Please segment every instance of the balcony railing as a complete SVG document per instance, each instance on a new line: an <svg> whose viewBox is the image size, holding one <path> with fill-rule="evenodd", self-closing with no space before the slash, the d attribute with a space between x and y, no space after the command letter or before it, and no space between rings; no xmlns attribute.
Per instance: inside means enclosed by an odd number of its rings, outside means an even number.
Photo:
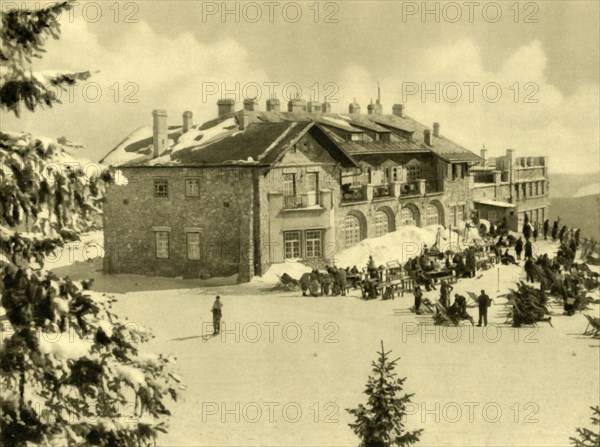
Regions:
<svg viewBox="0 0 600 447"><path fill-rule="evenodd" d="M316 192L310 192L305 194L290 196L284 196L284 209L312 208L319 206L321 202L321 200Z"/></svg>
<svg viewBox="0 0 600 447"><path fill-rule="evenodd" d="M383 197L388 197L392 195L392 191L390 187L390 185L386 184L382 185L378 185L374 186L373 191L373 196L374 198Z"/></svg>
<svg viewBox="0 0 600 447"><path fill-rule="evenodd" d="M365 201L366 199L365 188L361 185L362 186L348 186L342 188L342 202L350 202Z"/></svg>

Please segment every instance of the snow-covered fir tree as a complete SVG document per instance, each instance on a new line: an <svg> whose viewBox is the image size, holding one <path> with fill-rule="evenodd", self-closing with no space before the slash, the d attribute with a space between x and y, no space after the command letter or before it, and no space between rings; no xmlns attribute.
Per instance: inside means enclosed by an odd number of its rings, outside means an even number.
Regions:
<svg viewBox="0 0 600 447"><path fill-rule="evenodd" d="M153 336L145 328L119 319L111 310L114 298L90 291L91 281L76 282L56 275L44 269L44 258L68 242L79 239L79 233L93 225L93 216L99 214L105 184L114 180L114 173L106 169L90 176L77 167L69 168L71 144L65 139L51 140L28 134L20 134L0 130L0 325L0 446L69 445L137 446L154 444L158 431L165 431L169 412L165 401L177 398L180 380L173 370L173 358L139 352L139 345ZM22 105L31 112L56 102L55 87L63 88L79 79L87 79L90 73L34 73L31 61L43 54L43 45L48 37L59 38L59 15L72 7L68 1L34 11L18 10L1 12L0 39L0 112L20 114Z"/></svg>
<svg viewBox="0 0 600 447"><path fill-rule="evenodd" d="M398 378L394 370L399 359L389 360L390 351L386 352L382 341L377 361L372 363L373 373L368 379L364 393L368 396L366 406L361 404L355 409L346 410L355 417L355 422L349 425L361 440L360 447L375 447L408 446L419 441L423 429L408 432L405 427L406 407L411 401L413 394L402 394L405 378Z"/></svg>

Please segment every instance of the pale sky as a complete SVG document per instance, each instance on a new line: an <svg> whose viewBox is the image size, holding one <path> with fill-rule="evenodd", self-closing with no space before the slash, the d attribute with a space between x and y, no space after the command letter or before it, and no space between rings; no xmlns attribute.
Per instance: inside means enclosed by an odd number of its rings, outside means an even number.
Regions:
<svg viewBox="0 0 600 447"><path fill-rule="evenodd" d="M222 16L222 2L178 1L118 2L79 2L71 16L62 17L63 33L61 40L47 43L48 54L33 69L91 70L97 73L87 82L62 95L63 104L32 114L25 111L19 120L2 112L2 128L27 131L55 137L64 135L87 146L80 155L97 160L139 126L151 124L151 111L157 107L169 111L169 124L180 124L182 111L192 110L195 123L215 118L217 98L260 94L261 110L271 87L280 99L295 92L294 84L301 86L303 98L330 96L333 111L345 113L354 97L365 112L371 98L375 99L379 82L384 112L389 114L394 103L406 102L406 113L427 125L439 120L442 133L477 153L484 143L490 156L503 154L506 148L516 148L518 156L549 155L552 172L600 172L599 111L599 1L549 1L539 2L461 2L427 2L430 13L423 16L423 2L274 2L228 3L229 14Z"/></svg>

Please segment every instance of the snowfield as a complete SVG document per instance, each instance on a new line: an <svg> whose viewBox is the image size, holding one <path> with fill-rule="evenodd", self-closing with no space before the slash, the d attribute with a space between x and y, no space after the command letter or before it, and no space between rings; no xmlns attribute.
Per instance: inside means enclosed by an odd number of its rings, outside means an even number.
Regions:
<svg viewBox="0 0 600 447"><path fill-rule="evenodd" d="M480 278L459 280L452 293L485 290L495 300L489 312L490 324L487 328L473 327L466 321L458 328L434 326L430 314L416 316L408 310L414 302L411 294L388 301L362 301L357 290L344 297L302 297L300 292L273 291L277 275L286 272L297 278L306 268L298 263L279 264L262 278L237 286L233 277L216 282L124 275L102 275L100 258L94 260L56 265L56 272L77 279L95 277L94 290L113 293L120 299L113 310L136 325L153 327L156 338L144 348L149 352L176 355L179 370L187 388L181 400L171 406L173 412L169 433L158 440L163 446L356 446L359 442L347 424L352 421L345 409L366 402L362 392L381 341L400 359L397 372L406 379L405 392L415 393L406 423L409 429L425 428L419 446L566 446L578 426L590 427L591 406L600 404L600 341L582 335L588 321L581 314L562 316L562 306L552 305L553 328L543 323L537 328L514 329L505 324L505 298L499 297L525 275L521 266L503 266L482 272ZM342 266L351 260L361 268L371 253L378 264L398 257L397 247L383 245L393 234L367 241L339 255ZM211 306L217 293L224 303L222 335L207 338L212 329ZM536 244L538 251L554 254L557 246L543 241ZM422 229L430 237L424 242L431 246L436 230ZM425 292L425 296L435 302L439 291ZM597 305L589 314L600 316ZM477 320L477 310L471 307L470 314ZM386 252L367 251L381 246Z"/></svg>

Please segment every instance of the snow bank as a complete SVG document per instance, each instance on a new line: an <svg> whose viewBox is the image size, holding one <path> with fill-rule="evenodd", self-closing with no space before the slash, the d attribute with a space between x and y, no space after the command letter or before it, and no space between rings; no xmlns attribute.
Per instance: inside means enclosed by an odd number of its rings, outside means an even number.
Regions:
<svg viewBox="0 0 600 447"><path fill-rule="evenodd" d="M470 228L468 242L464 242L464 232L466 228L464 224L457 229L460 235L454 231L449 231L440 225L434 225L423 228L412 226L406 226L380 237L367 239L347 249L334 254L332 258L335 265L339 267L351 267L355 265L360 269L366 265L369 255L373 256L376 265L384 265L389 261L397 260L403 264L411 258L420 254L424 246L432 247L439 235L441 251L461 249L474 243L478 243L481 239L476 228ZM252 283L276 283L282 274L285 273L298 280L302 274L311 271L311 267L303 264L301 259L298 259L272 265L264 276L253 278Z"/></svg>
<svg viewBox="0 0 600 447"><path fill-rule="evenodd" d="M298 279L305 273L311 271L311 267L301 263L301 260L288 260L287 262L272 264L266 274L261 277L254 277L251 283L277 283L279 279L278 277L286 273L293 278Z"/></svg>

